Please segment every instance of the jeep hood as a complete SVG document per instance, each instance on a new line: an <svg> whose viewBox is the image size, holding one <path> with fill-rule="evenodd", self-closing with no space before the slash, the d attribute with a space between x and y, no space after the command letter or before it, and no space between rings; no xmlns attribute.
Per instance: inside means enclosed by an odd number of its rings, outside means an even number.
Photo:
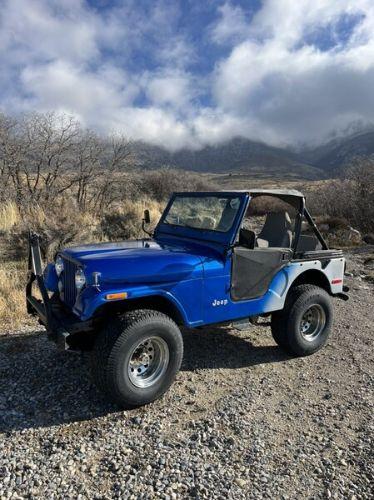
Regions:
<svg viewBox="0 0 374 500"><path fill-rule="evenodd" d="M61 255L66 258L74 260L77 264L83 266L88 284L93 283L92 272L100 272L100 283L104 284L127 283L165 283L198 278L202 276L204 259L194 247L182 244L164 244L151 240L134 240L136 241L113 242L79 246L64 250Z"/></svg>

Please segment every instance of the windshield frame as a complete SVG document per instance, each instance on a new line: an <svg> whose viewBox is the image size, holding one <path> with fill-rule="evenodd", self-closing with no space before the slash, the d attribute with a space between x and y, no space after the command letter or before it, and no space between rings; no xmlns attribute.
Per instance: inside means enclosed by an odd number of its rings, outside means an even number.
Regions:
<svg viewBox="0 0 374 500"><path fill-rule="evenodd" d="M225 191L216 191L214 192L177 192L172 195L165 209L155 230L155 236L165 234L185 237L202 240L202 239L214 242L219 242L229 244L235 236L246 206L248 198L248 193L243 192ZM177 197L194 198L192 197L201 198L209 197L224 198L239 198L240 204L231 226L226 232L202 228L195 228L187 226L172 224L165 221L171 207Z"/></svg>

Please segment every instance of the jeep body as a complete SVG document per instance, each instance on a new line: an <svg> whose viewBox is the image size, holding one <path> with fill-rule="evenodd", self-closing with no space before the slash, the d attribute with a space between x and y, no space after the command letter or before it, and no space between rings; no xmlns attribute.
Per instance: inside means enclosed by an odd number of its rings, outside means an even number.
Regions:
<svg viewBox="0 0 374 500"><path fill-rule="evenodd" d="M30 240L30 278L27 289L28 308L30 313L37 314L52 338L65 348L83 347L95 350L96 338L108 324L136 311L150 311L167 317L178 327L196 328L211 324L242 321L260 316L278 316L285 308L290 309L291 291L310 285L327 296L348 297L343 293L344 258L341 251L328 249L327 245L306 208L303 194L293 190L251 190L239 191L173 194L151 237L133 241L109 242L66 248L59 252L54 263L48 264L42 274L40 252L36 237ZM250 206L261 198L289 206L293 213L292 222L287 210L254 211L253 219L262 214L261 231L245 228L244 220L251 222ZM329 324L329 309L323 305L319 308L317 298L300 319L299 332L308 325L318 331L318 321L326 328ZM150 401L159 395L135 399L113 395L121 404L133 406ZM148 359L137 349L132 367L145 366ZM41 289L43 301L39 301L32 295L32 283L35 279ZM163 347L154 340L156 349L168 351L164 356L169 360L171 347ZM282 342L281 334L274 338L284 348L289 340ZM315 339L310 335L311 351L316 351Z"/></svg>

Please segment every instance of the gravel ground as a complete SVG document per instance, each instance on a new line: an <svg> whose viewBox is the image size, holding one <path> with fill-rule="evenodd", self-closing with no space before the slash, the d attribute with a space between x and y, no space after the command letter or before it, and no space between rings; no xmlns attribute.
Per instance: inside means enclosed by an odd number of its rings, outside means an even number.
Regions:
<svg viewBox="0 0 374 500"><path fill-rule="evenodd" d="M87 358L78 354L58 352L46 339L43 331L3 332L0 338L0 498L257 498L372 498L374 479L372 438L373 434L373 374L374 288L370 279L370 263L363 265L368 252L357 250L350 258L348 283L351 287L351 301L335 301L336 317L333 335L327 346L310 358L290 359L274 344L268 326L256 326L240 332L227 327L185 333L185 361L174 385L163 399L145 408L124 412L107 403L90 383Z"/></svg>

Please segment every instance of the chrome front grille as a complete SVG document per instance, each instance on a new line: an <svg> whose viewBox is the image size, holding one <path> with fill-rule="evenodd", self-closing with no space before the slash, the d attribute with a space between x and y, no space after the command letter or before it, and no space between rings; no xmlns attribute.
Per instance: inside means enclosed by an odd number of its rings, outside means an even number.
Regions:
<svg viewBox="0 0 374 500"><path fill-rule="evenodd" d="M62 274L63 290L63 294L62 299L65 303L71 307L73 307L76 301L77 293L75 282L75 275L77 268L75 263L67 259L63 259L64 263L64 270Z"/></svg>

